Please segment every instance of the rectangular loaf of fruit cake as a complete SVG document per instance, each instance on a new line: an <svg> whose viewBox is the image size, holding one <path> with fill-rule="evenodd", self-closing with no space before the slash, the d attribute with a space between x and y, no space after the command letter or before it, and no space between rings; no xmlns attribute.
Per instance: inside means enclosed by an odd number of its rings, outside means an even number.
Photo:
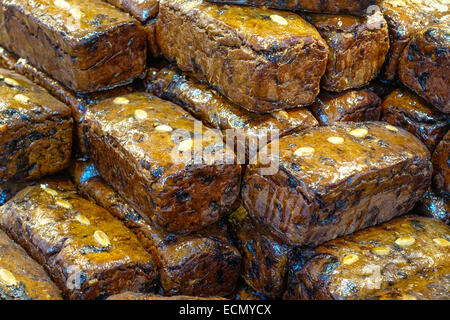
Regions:
<svg viewBox="0 0 450 320"><path fill-rule="evenodd" d="M229 99L250 111L264 113L313 103L319 91L319 82L325 70L328 53L327 45L315 28L296 14L267 9L236 6L220 6L200 0L161 0L157 26L157 41L165 57L171 61L175 61L181 70L193 72L197 78L205 80Z"/></svg>
<svg viewBox="0 0 450 320"><path fill-rule="evenodd" d="M380 4L381 10L388 24L390 41L390 51L383 69L383 77L387 80L394 80L397 75L399 60L406 46L414 35L428 25L436 22L448 15L449 9L447 0L383 0Z"/></svg>
<svg viewBox="0 0 450 320"><path fill-rule="evenodd" d="M17 244L8 237L4 232L0 230L0 300L58 300L62 299L59 290L56 286L50 279L43 267L35 261Z"/></svg>
<svg viewBox="0 0 450 320"><path fill-rule="evenodd" d="M104 1L95 0L3 0L0 3L0 44L8 50L27 60L34 66L41 70L46 72L53 78L76 92L93 92L127 83L142 73L145 67L147 50L147 39L146 34L138 21Z"/></svg>
<svg viewBox="0 0 450 320"><path fill-rule="evenodd" d="M91 161L77 160L71 168L71 173L80 193L84 196L94 201L124 223L128 228L134 232L146 250L152 254L158 267L161 286L166 295L221 296L228 296L234 292L240 272L241 261L239 253L228 238L226 225L222 221L198 232L187 235L178 235L160 231L144 221L141 215L125 202L116 191L105 182L98 174Z"/></svg>
<svg viewBox="0 0 450 320"><path fill-rule="evenodd" d="M85 116L83 125L90 156L101 175L121 196L147 220L170 232L191 232L216 222L228 211L238 196L241 176L241 166L237 164L235 155L212 130L205 127L179 106L151 95L143 93L133 93L115 98L106 99L90 106Z"/></svg>
<svg viewBox="0 0 450 320"><path fill-rule="evenodd" d="M419 138L426 146L432 152L446 133L450 127L450 117L444 114L415 94L403 87L400 87L388 95L381 104L382 108L382 116L381 120L389 123L395 126L401 127L407 130Z"/></svg>
<svg viewBox="0 0 450 320"><path fill-rule="evenodd" d="M305 251L299 251L296 256L296 262L292 265L289 276L288 287L285 298L292 299L367 299L398 298L411 299L411 295L420 298L421 292L435 299L442 298L449 299L450 269L448 258L450 251L450 226L430 218L409 216L398 218L378 226L372 227L347 236L325 243L309 252Z"/></svg>
<svg viewBox="0 0 450 320"><path fill-rule="evenodd" d="M74 190L63 187L58 182L26 187L4 205L0 207L0 226L12 239L18 243L38 262L43 265L62 292L66 299L101 299L126 290L141 291L152 290L157 276L155 263L151 256L143 248L133 233L104 209L77 195Z"/></svg>
<svg viewBox="0 0 450 320"><path fill-rule="evenodd" d="M440 24L430 25L414 35L404 50L399 62L398 74L400 79L404 84L430 103L436 108L442 112L446 113L448 118L450 113L450 14L446 21Z"/></svg>
<svg viewBox="0 0 450 320"><path fill-rule="evenodd" d="M389 50L389 37L387 24L381 13L376 13L365 17L357 17L346 15L310 14L301 15L316 28L327 43L329 48L328 61L326 71L321 82L323 89L334 92L340 92L350 89L359 88L365 85L378 76L384 63L387 54Z"/></svg>
<svg viewBox="0 0 450 320"><path fill-rule="evenodd" d="M370 7L379 4L382 0L329 0L325 1L309 0L209 0L207 1L223 4L231 4L255 6L266 7L284 10L302 11L322 13L346 13L354 15L365 15Z"/></svg>
<svg viewBox="0 0 450 320"><path fill-rule="evenodd" d="M19 74L0 68L0 183L4 183L9 180L26 180L37 179L64 169L68 166L72 147L72 137L73 123L70 108L52 96L45 90Z"/></svg>
<svg viewBox="0 0 450 320"><path fill-rule="evenodd" d="M347 122L325 127L318 127L304 130L296 134L279 139L279 170L271 176L260 169L273 165L261 162L249 165L246 170L242 190L243 204L253 219L265 226L276 236L282 240L295 245L316 245L332 239L388 220L408 212L423 195L431 183L431 169L430 153L417 138L405 130L380 122L367 122L357 123ZM267 150L261 150L260 154L272 154L272 144L268 144Z"/></svg>
<svg viewBox="0 0 450 320"><path fill-rule="evenodd" d="M229 219L233 237L242 256L242 276L246 283L252 287L256 291L269 298L280 298L286 290L286 278L294 247L286 244L275 237L268 231L266 227L252 220L245 209L241 207L232 214Z"/></svg>
<svg viewBox="0 0 450 320"><path fill-rule="evenodd" d="M309 107L309 108L321 125L330 125L339 122L351 121L355 122L374 121L379 121L381 113L380 98L374 93L366 88L361 90L351 90L340 93L331 93L324 91L320 93L314 104Z"/></svg>

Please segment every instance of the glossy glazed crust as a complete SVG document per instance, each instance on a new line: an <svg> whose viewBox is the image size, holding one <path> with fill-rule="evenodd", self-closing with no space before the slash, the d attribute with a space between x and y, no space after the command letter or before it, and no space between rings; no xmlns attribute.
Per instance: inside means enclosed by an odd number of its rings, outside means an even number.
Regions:
<svg viewBox="0 0 450 320"><path fill-rule="evenodd" d="M385 79L390 81L396 79L399 60L406 46L410 40L416 33L429 24L437 21L444 16L448 14L448 5L445 0L383 0L380 4L381 10L389 26L390 50L382 74Z"/></svg>
<svg viewBox="0 0 450 320"><path fill-rule="evenodd" d="M282 136L311 127L317 126L318 122L306 108L297 108L285 111L280 111L269 114L258 114L252 113L240 107L221 95L215 90L202 83L195 80L186 73L182 73L173 68L163 68L154 76L152 87L155 94L160 97L171 101L181 106L209 126L222 131L226 139L226 130L233 129L245 138L246 153L249 154L250 150L257 150L261 145L250 146L255 138L260 139L264 130L278 130L280 136ZM238 150L234 145L234 150Z"/></svg>
<svg viewBox="0 0 450 320"><path fill-rule="evenodd" d="M286 245L276 239L264 228L251 220L245 209L241 207L231 215L229 219L233 235L236 240L237 246L242 256L242 276L248 285L258 292L270 298L280 298L283 294L286 288L286 277L290 260L290 256L293 250L292 246Z"/></svg>
<svg viewBox="0 0 450 320"><path fill-rule="evenodd" d="M392 285L393 292L398 291L397 294L408 294L408 287L404 281L409 281L422 274L424 282L416 282L418 292L427 290L426 285L435 281L432 273L445 268L447 277L449 276L448 263L450 232L449 226L434 219L423 217L402 217L381 225L363 230L351 235L328 242L308 253L298 254L297 261L290 270L288 289L284 297L288 299L324 299L328 300L355 299L373 299L378 295L377 290L388 290ZM408 239L409 243L405 241L401 242L400 239ZM429 272L431 277L424 277ZM445 297L450 298L448 291Z"/></svg>
<svg viewBox="0 0 450 320"><path fill-rule="evenodd" d="M157 15L159 6L158 0L106 0L110 3L130 14L141 22L143 23L150 19L155 17Z"/></svg>
<svg viewBox="0 0 450 320"><path fill-rule="evenodd" d="M328 61L326 71L322 79L321 84L323 89L334 92L341 92L350 89L359 88L365 85L378 76L382 67L389 49L389 38L387 24L382 15L378 13L367 17L360 18L347 15L333 15L315 14L303 15L305 19L315 26L327 43L329 48Z"/></svg>
<svg viewBox="0 0 450 320"><path fill-rule="evenodd" d="M300 0L225 0L208 0L206 1L222 4L231 4L255 6L266 7L277 9L286 10L303 11L321 13L346 13L354 15L364 15L367 13L367 9L372 5L380 4L381 0L334 0L322 1Z"/></svg>
<svg viewBox="0 0 450 320"><path fill-rule="evenodd" d="M106 300L145 300L149 301L154 300L227 300L220 297L202 297L188 296L182 295L169 297L150 294L146 294L131 292L125 292L120 294L118 294L110 297Z"/></svg>
<svg viewBox="0 0 450 320"><path fill-rule="evenodd" d="M450 224L450 193L443 191L437 191L430 188L425 194L417 208L418 213L422 215L438 219L442 221L447 224Z"/></svg>
<svg viewBox="0 0 450 320"><path fill-rule="evenodd" d="M352 90L337 94L333 94L322 91L316 100L316 103L309 107L309 108L321 125L330 125L338 122L351 121L355 122L376 121L380 119L381 112L380 99L376 94L369 90L363 89L365 90Z"/></svg>
<svg viewBox="0 0 450 320"><path fill-rule="evenodd" d="M44 269L36 262L18 245L14 242L2 231L0 231L0 300L58 300L62 299L59 291L55 284L50 279ZM5 277L5 273L12 274L12 277Z"/></svg>
<svg viewBox="0 0 450 320"><path fill-rule="evenodd" d="M267 166L258 163L249 165L246 170L242 190L242 194L244 206L253 218L266 227L280 239L294 245L316 245L332 239L388 220L408 212L423 195L431 182L431 170L430 153L418 139L408 132L380 122L353 123L349 122L326 127L311 128L279 140L280 168L276 174L263 176L260 169ZM267 154L271 154L272 144L269 144Z"/></svg>
<svg viewBox="0 0 450 320"><path fill-rule="evenodd" d="M450 120L448 116L440 112L434 108L425 101L405 88L398 88L387 96L382 103L382 120L396 126L404 128L419 138L426 145L431 153L450 127Z"/></svg>
<svg viewBox="0 0 450 320"><path fill-rule="evenodd" d="M37 179L45 175L54 173L67 167L70 159L72 144L72 134L73 124L70 109L47 92L24 77L16 73L0 68L0 183L11 179L18 180L26 180Z"/></svg>
<svg viewBox="0 0 450 320"><path fill-rule="evenodd" d="M86 154L86 147L84 142L80 124L89 105L100 101L106 98L134 92L134 88L130 85L118 87L111 89L88 94L78 94L52 78L46 73L29 64L27 60L19 58L15 55L0 47L0 66L18 73L24 76L48 91L53 96L71 108L74 123L73 140L74 152L82 154Z"/></svg>
<svg viewBox="0 0 450 320"><path fill-rule="evenodd" d="M156 37L156 29L157 19L155 19L148 21L144 26L144 28L147 34L147 43L149 57L150 56L154 58L158 58L162 57L162 53L158 45Z"/></svg>
<svg viewBox="0 0 450 320"><path fill-rule="evenodd" d="M441 141L436 148L432 158L434 172L433 179L433 186L438 189L446 192L450 194L450 130L444 137Z"/></svg>
<svg viewBox="0 0 450 320"><path fill-rule="evenodd" d="M450 300L450 268L446 267L437 271L418 275L398 283L386 289L374 292L368 299L379 300Z"/></svg>
<svg viewBox="0 0 450 320"><path fill-rule="evenodd" d="M0 44L10 51L27 60L33 65L49 74L55 79L77 92L92 92L124 84L141 74L145 67L146 57L146 33L135 19L115 8L111 5L99 0L66 0L54 2L49 0L5 0L0 2Z"/></svg>
<svg viewBox="0 0 450 320"><path fill-rule="evenodd" d="M72 167L72 175L80 193L84 196L90 198L124 223L129 229L133 231L144 246L154 257L158 267L161 285L166 295L224 296L228 296L234 292L240 272L240 256L238 251L230 242L227 237L226 226L222 224L210 227L198 233L182 236L159 231L150 225L132 208L99 176L91 162L76 161Z"/></svg>
<svg viewBox="0 0 450 320"><path fill-rule="evenodd" d="M21 191L11 200L0 208L0 226L37 261L44 266L67 299L100 299L127 290L145 290L152 286L156 278L156 269L152 258L144 249L133 234L105 210L78 196L72 191L67 191L55 184L28 187ZM102 232L107 235L102 237Z"/></svg>
<svg viewBox="0 0 450 320"><path fill-rule="evenodd" d="M145 93L134 93L120 97L126 99L127 104L118 106L112 98L91 106L85 116L84 133L88 142L90 156L102 176L129 203L149 221L150 220L164 230L185 233L194 231L218 221L234 202L239 194L241 167L236 162L236 157L230 149L224 146L222 139L203 126L179 106ZM196 124L204 139L196 139L194 133ZM219 164L219 159L225 159L224 164ZM203 158L198 158L198 152L202 152Z"/></svg>
<svg viewBox="0 0 450 320"><path fill-rule="evenodd" d="M163 0L160 4L157 26L157 41L163 53L168 60L175 61L181 70L193 72L197 78L205 80L224 95L247 110L262 113L304 105L312 104L319 91L319 82L325 70L328 50L325 42L315 28L295 14L267 9L235 6L220 6L196 0L192 1L182 0L169 1ZM272 20L271 15L277 16Z"/></svg>
<svg viewBox="0 0 450 320"><path fill-rule="evenodd" d="M408 44L404 50L399 62L399 78L403 83L438 109L445 113L450 114L450 90L449 86L450 80L450 28L449 24L435 25L429 26L416 34Z"/></svg>

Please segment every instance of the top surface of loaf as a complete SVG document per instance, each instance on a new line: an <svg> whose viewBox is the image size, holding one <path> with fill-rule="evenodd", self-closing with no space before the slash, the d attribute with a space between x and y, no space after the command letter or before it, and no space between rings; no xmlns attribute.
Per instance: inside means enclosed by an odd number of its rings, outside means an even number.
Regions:
<svg viewBox="0 0 450 320"><path fill-rule="evenodd" d="M324 43L316 29L299 16L293 13L261 8L244 7L232 5L221 6L197 0L188 1L186 0L176 0L170 1L164 0L164 4L190 19L194 19L195 23L201 27L206 29L212 34L220 33L220 41L225 45L233 46L233 37L228 37L227 32L234 32L239 34L239 38L246 44L250 46L255 50L268 50L272 52L277 52L299 43L304 43L305 45L318 39ZM223 34L223 29L217 29L217 23L228 30Z"/></svg>
<svg viewBox="0 0 450 320"><path fill-rule="evenodd" d="M362 123L340 123L327 127L318 127L305 130L297 134L285 137L279 140L280 158L280 168L284 171L288 172L291 177L305 185L320 192L321 187L345 184L351 184L353 179L374 170L381 170L403 162L418 159L425 161L430 158L430 154L424 145L415 137L405 130L380 122L366 122Z"/></svg>
<svg viewBox="0 0 450 320"><path fill-rule="evenodd" d="M109 268L138 262L145 266L151 261L148 254L142 247L134 235L117 220L105 210L75 194L75 192L58 189L53 183L27 187L21 191L0 209L0 223L2 227L14 229L16 225L21 223L26 224L27 235L16 235L30 237L26 240L32 242L47 258L57 253L59 262L67 264L74 263L85 272L89 279L103 268Z"/></svg>
<svg viewBox="0 0 450 320"><path fill-rule="evenodd" d="M396 112L388 109L396 109L399 114L411 117L413 118L415 122L424 122L431 125L439 122L450 123L449 117L434 108L424 100L408 90L402 88L398 88L388 95L383 102L383 108L386 109L385 112L391 111L392 112Z"/></svg>
<svg viewBox="0 0 450 320"><path fill-rule="evenodd" d="M381 4L381 9L392 28L390 31L398 37L408 37L413 32L419 28L438 19L440 19L448 15L449 9L449 4L447 0L384 0Z"/></svg>
<svg viewBox="0 0 450 320"><path fill-rule="evenodd" d="M81 42L85 39L91 38L102 32L115 26L126 24L133 24L138 23L134 18L103 1L99 0L1 0L1 6L14 8L28 16L40 24L45 26L55 32L62 33L64 37Z"/></svg>
<svg viewBox="0 0 450 320"><path fill-rule="evenodd" d="M70 109L64 104L52 96L45 90L24 77L15 73L4 69L0 69L0 125L14 124L18 121L22 122L29 121L30 117L35 121L47 119L50 117L57 116L68 118L71 114Z"/></svg>
<svg viewBox="0 0 450 320"><path fill-rule="evenodd" d="M174 164L171 154L172 150L186 152L192 149L196 150L197 144L204 150L202 159L207 162L214 159L214 153L224 149L225 157L234 157L234 153L224 147L222 137L215 136L211 130L204 126L187 112L177 105L148 94L138 93L133 93L123 96L104 100L97 104L90 107L86 115L86 119L95 131L100 127L100 132L108 135L114 139L145 167L156 166L152 169L160 170L167 165L166 175L186 166L189 161ZM200 128L198 134L202 134L201 138L194 135L196 123ZM117 102L123 104L118 106Z"/></svg>

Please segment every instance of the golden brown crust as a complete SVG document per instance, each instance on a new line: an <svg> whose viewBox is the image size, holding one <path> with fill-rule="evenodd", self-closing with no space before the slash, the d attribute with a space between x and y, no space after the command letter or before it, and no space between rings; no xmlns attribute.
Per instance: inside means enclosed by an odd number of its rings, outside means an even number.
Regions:
<svg viewBox="0 0 450 320"><path fill-rule="evenodd" d="M450 27L449 22L438 25L431 25L417 33L408 44L404 50L399 62L399 78L404 84L430 103L439 110L450 115Z"/></svg>
<svg viewBox="0 0 450 320"><path fill-rule="evenodd" d="M427 285L437 281L434 272L440 273L448 279L450 275L448 265L448 256L450 252L450 228L443 223L430 218L409 216L396 219L378 226L369 228L348 236L330 241L318 247L311 252L302 252L297 255L297 261L293 264L289 277L289 287L284 298L293 299L372 299L379 295L379 290L386 290L385 294L396 292L396 295L410 294L408 288L412 281L417 286L414 290L417 294L427 290ZM413 277L421 277L420 282L415 281ZM446 299L450 298L447 290Z"/></svg>
<svg viewBox="0 0 450 320"><path fill-rule="evenodd" d="M55 79L77 92L92 92L117 86L128 83L144 71L146 59L146 34L138 22L127 14L121 12L111 5L99 0L73 0L67 1L29 0L0 1L0 44L10 51L27 60L33 65L49 74Z"/></svg>
<svg viewBox="0 0 450 320"><path fill-rule="evenodd" d="M238 195L240 182L241 168L236 162L235 154L209 129L203 126L179 106L145 93L133 93L124 96L104 100L90 107L84 118L84 133L89 146L89 153L99 172L112 187L146 219L170 232L191 232L218 221L234 202ZM203 135L201 140L194 135L196 124ZM192 153L195 148L202 151L202 159ZM224 164L219 164L218 157L224 160Z"/></svg>
<svg viewBox="0 0 450 320"><path fill-rule="evenodd" d="M222 131L226 140L227 130L232 128L232 132L245 139L245 150L248 155L251 149L255 152L259 148L264 146L260 144L254 145L258 141L252 140L256 138L261 142L261 137L266 135L264 130L278 130L280 137L285 135L318 125L317 121L308 109L304 108L296 108L284 111L280 111L267 114L256 114L248 111L235 104L221 95L215 90L202 83L197 81L186 73L179 72L174 68L163 68L153 77L151 87L154 93L161 98L167 99L181 106L210 127ZM237 146L233 145L233 150L238 150ZM266 141L270 142L270 135Z"/></svg>
<svg viewBox="0 0 450 320"><path fill-rule="evenodd" d="M355 122L376 121L380 119L381 111L380 103L381 101L377 95L371 91L365 89L363 90L352 90L337 94L333 94L322 91L319 95L314 104L309 107L309 108L321 125L330 125L339 122L351 121Z"/></svg>
<svg viewBox="0 0 450 320"><path fill-rule="evenodd" d="M435 109L425 101L413 93L403 87L401 87L389 94L382 103L382 120L396 126L401 127L410 132L420 139L427 147L431 153L450 127L450 120L448 116Z"/></svg>
<svg viewBox="0 0 450 320"><path fill-rule="evenodd" d="M310 15L303 15L307 21L314 25L327 43L329 48L327 68L321 82L323 89L334 92L341 92L350 89L359 88L366 85L372 80L378 76L382 67L389 49L389 38L387 24L381 14L377 14L367 17L358 18L353 16L343 15L308 14Z"/></svg>
<svg viewBox="0 0 450 320"><path fill-rule="evenodd" d="M240 255L236 248L232 245L227 236L227 229L223 222L207 228L197 233L183 236L159 231L144 221L140 214L131 207L99 176L91 162L87 161L75 161L71 169L72 177L77 185L80 193L84 196L91 199L106 209L135 233L147 251L153 255L158 267L161 285L166 295L226 296L234 292L240 271Z"/></svg>
<svg viewBox="0 0 450 320"><path fill-rule="evenodd" d="M387 80L393 81L396 78L399 60L406 46L414 34L429 24L437 21L448 14L448 3L444 0L383 0L380 5L385 18L388 24L390 41L390 51L383 69L383 77Z"/></svg>
<svg viewBox="0 0 450 320"><path fill-rule="evenodd" d="M434 171L433 180L433 186L438 189L448 193L450 193L450 131L445 134L445 135L436 148L433 154L432 159L433 167Z"/></svg>
<svg viewBox="0 0 450 320"><path fill-rule="evenodd" d="M160 9L157 26L157 41L165 57L171 61L175 61L181 70L193 72L197 78L205 80L226 97L250 111L264 113L313 103L319 91L319 82L325 70L328 50L325 42L315 28L295 14L267 9L233 6L220 6L196 0L192 1L181 0L171 1L160 1Z"/></svg>
<svg viewBox="0 0 450 320"><path fill-rule="evenodd" d="M294 247L284 244L273 236L263 227L259 225L251 219L245 209L241 207L231 215L229 219L233 235L236 240L237 246L242 256L242 276L248 285L261 294L270 298L280 298L286 289L286 277L290 260Z"/></svg>
<svg viewBox="0 0 450 320"><path fill-rule="evenodd" d="M37 261L44 266L63 293L64 297L70 299L98 299L127 290L149 290L156 279L155 265L152 258L144 249L133 234L105 210L65 189L64 185L59 183L49 183L25 188L6 204L0 207L0 226Z"/></svg>
<svg viewBox="0 0 450 320"><path fill-rule="evenodd" d="M55 284L50 279L44 269L36 262L18 245L13 241L2 231L0 231L0 300L58 300L62 299L59 291Z"/></svg>
<svg viewBox="0 0 450 320"><path fill-rule="evenodd" d="M252 164L247 167L242 188L243 204L251 216L282 240L295 245L317 244L388 220L408 212L423 195L431 182L431 170L430 153L418 139L406 131L381 122L356 123L348 122L336 124L332 126L311 128L279 140L279 171L273 175L262 176L260 169L267 166L260 163ZM267 154L270 155L272 144L269 144Z"/></svg>
<svg viewBox="0 0 450 320"><path fill-rule="evenodd" d="M18 180L26 180L37 179L64 169L68 166L72 147L72 132L73 124L70 109L65 105L50 95L43 89L17 73L0 68L0 183L11 179Z"/></svg>
<svg viewBox="0 0 450 320"><path fill-rule="evenodd" d="M322 1L300 0L208 0L206 1L224 4L231 4L255 6L259 6L285 10L304 11L322 13L346 13L356 15L362 15L366 14L369 7L380 3L382 0L332 0Z"/></svg>

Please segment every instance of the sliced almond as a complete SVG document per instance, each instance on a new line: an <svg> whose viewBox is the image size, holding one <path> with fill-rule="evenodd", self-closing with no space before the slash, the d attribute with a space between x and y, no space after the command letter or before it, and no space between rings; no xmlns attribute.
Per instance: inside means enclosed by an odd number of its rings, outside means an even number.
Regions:
<svg viewBox="0 0 450 320"><path fill-rule="evenodd" d="M178 149L181 153L182 152L190 151L192 148L194 143L192 139L188 139L183 141L178 145Z"/></svg>
<svg viewBox="0 0 450 320"><path fill-rule="evenodd" d="M17 279L15 277L9 270L2 268L0 268L0 282L7 286L16 286L18 283Z"/></svg>
<svg viewBox="0 0 450 320"><path fill-rule="evenodd" d="M385 247L376 247L372 249L372 252L378 255L383 255L381 256L388 255L390 253L390 249Z"/></svg>
<svg viewBox="0 0 450 320"><path fill-rule="evenodd" d="M364 128L360 128L350 131L350 133L351 135L359 138L363 138L368 134L368 130Z"/></svg>
<svg viewBox="0 0 450 320"><path fill-rule="evenodd" d="M344 265L351 265L358 261L359 259L359 257L358 256L354 254L350 254L343 258L343 261L342 261Z"/></svg>
<svg viewBox="0 0 450 320"><path fill-rule="evenodd" d="M115 98L113 102L115 103L113 104L121 105L125 105L129 103L130 102L127 98L123 97L118 97L116 98Z"/></svg>
<svg viewBox="0 0 450 320"><path fill-rule="evenodd" d="M72 209L73 207L68 201L60 199L58 199L57 201L56 199L56 204L61 207L68 209Z"/></svg>
<svg viewBox="0 0 450 320"><path fill-rule="evenodd" d="M14 100L16 100L18 102L25 104L29 102L30 100L31 99L27 96L22 94L17 94L14 96Z"/></svg>
<svg viewBox="0 0 450 320"><path fill-rule="evenodd" d="M288 21L286 19L279 15L273 14L274 15L270 15L270 19L274 22L281 25L288 25Z"/></svg>
<svg viewBox="0 0 450 320"><path fill-rule="evenodd" d="M97 279L92 279L88 281L89 286L90 285L93 285L97 283L98 283L99 280Z"/></svg>
<svg viewBox="0 0 450 320"><path fill-rule="evenodd" d="M148 116L146 111L141 109L138 109L134 111L135 118L139 120L143 120L147 119Z"/></svg>
<svg viewBox="0 0 450 320"><path fill-rule="evenodd" d="M434 238L433 241L440 246L446 247L450 246L450 242L448 240L441 238Z"/></svg>
<svg viewBox="0 0 450 320"><path fill-rule="evenodd" d="M401 301L402 300L417 300L417 298L411 295L408 294L402 295Z"/></svg>
<svg viewBox="0 0 450 320"><path fill-rule="evenodd" d="M55 7L56 6L60 8L68 10L70 9L70 5L67 1L63 0L54 0Z"/></svg>
<svg viewBox="0 0 450 320"><path fill-rule="evenodd" d="M103 247L107 247L111 245L110 239L109 238L103 231L99 230L96 230L93 235L94 239L99 245Z"/></svg>
<svg viewBox="0 0 450 320"><path fill-rule="evenodd" d="M59 195L57 194L59 193L55 190L46 186L45 184L41 184L41 189L47 193L53 196Z"/></svg>
<svg viewBox="0 0 450 320"><path fill-rule="evenodd" d="M311 147L300 147L302 148L298 148L294 153L295 156L301 157L313 154L315 151L315 149Z"/></svg>
<svg viewBox="0 0 450 320"><path fill-rule="evenodd" d="M386 125L385 128L387 128L389 130L394 132L398 132L398 129L394 126L390 125Z"/></svg>
<svg viewBox="0 0 450 320"><path fill-rule="evenodd" d="M340 137L336 137L332 136L334 137L330 137L326 140L329 142L333 144L342 144L344 142L344 138Z"/></svg>
<svg viewBox="0 0 450 320"><path fill-rule="evenodd" d="M282 111L273 112L272 115L274 117L277 119L289 120L289 115L286 111L282 110Z"/></svg>
<svg viewBox="0 0 450 320"><path fill-rule="evenodd" d="M79 20L83 17L83 13L77 8L71 8L69 11L73 18L77 20Z"/></svg>
<svg viewBox="0 0 450 320"><path fill-rule="evenodd" d="M403 247L405 247L413 245L415 243L416 239L410 236L404 236L396 239L395 242L398 246Z"/></svg>
<svg viewBox="0 0 450 320"><path fill-rule="evenodd" d="M85 216L81 214L79 214L75 216L74 219L83 225L87 225L86 226L90 225L90 220Z"/></svg>
<svg viewBox="0 0 450 320"><path fill-rule="evenodd" d="M15 80L11 78L6 78L4 79L5 83L7 83L8 85L15 86L19 86L19 83Z"/></svg>
<svg viewBox="0 0 450 320"><path fill-rule="evenodd" d="M161 132L170 132L174 130L170 127L171 126L166 125L158 125L155 129L156 131Z"/></svg>

